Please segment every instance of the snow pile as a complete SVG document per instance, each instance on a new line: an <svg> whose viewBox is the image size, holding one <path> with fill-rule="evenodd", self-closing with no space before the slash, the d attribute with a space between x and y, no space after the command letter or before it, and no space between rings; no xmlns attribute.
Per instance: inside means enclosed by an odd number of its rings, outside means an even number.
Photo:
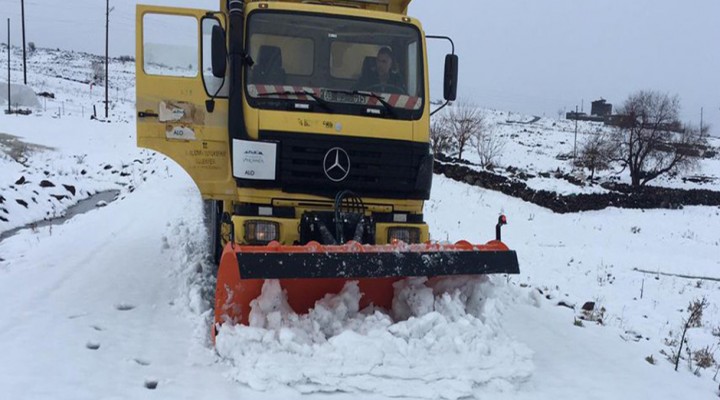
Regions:
<svg viewBox="0 0 720 400"><path fill-rule="evenodd" d="M19 84L10 84L10 93L12 106L17 107L25 107L40 108L40 103L35 93L31 87ZM0 104L7 104L8 98L7 90L2 90L0 93ZM7 82L0 82L0 87L7 88Z"/></svg>
<svg viewBox="0 0 720 400"><path fill-rule="evenodd" d="M202 208L199 193L185 206L196 211L182 216L176 221L168 222L166 234L162 238L161 248L163 253L169 256L173 267L169 272L170 276L169 280L175 284L175 294L174 305L182 312L187 312L195 324L193 335L203 346L211 347L210 327L212 327L215 284L214 267L207 258L208 238L202 222Z"/></svg>
<svg viewBox="0 0 720 400"><path fill-rule="evenodd" d="M478 390L494 392L512 391L531 376L533 370L532 353L526 346L511 340L503 330L501 323L503 301L497 298L509 290L504 285L498 288L491 279L462 277L429 281L423 278L412 278L397 282L391 314L372 308L359 310L360 291L356 282L348 282L340 293L326 296L306 315L297 315L290 309L285 295L277 281L266 281L260 297L252 303L251 326L223 326L217 338L217 352L235 366L228 374L234 379L256 390L266 391L288 386L303 393L326 392L374 393L386 396L457 399L474 395Z"/></svg>

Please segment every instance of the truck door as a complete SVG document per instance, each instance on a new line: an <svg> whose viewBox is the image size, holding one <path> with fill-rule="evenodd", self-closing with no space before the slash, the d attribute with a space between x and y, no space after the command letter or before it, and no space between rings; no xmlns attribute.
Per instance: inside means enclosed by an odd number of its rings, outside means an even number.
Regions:
<svg viewBox="0 0 720 400"><path fill-rule="evenodd" d="M137 140L138 146L155 150L166 155L180 165L193 179L205 199L229 200L234 198L236 188L231 169L227 121L228 116L227 81L213 76L211 70L211 34L213 25L225 26L224 15L203 10L138 5L136 15L136 74ZM213 95L217 95L213 108L206 103Z"/></svg>

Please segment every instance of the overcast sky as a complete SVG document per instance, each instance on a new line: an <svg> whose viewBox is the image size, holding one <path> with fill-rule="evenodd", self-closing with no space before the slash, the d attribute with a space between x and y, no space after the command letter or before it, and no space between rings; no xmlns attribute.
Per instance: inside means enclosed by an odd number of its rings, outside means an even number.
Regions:
<svg viewBox="0 0 720 400"><path fill-rule="evenodd" d="M683 106L683 120L700 124L700 108L704 106L705 122L714 125L713 135L720 136L720 0L607 0L601 1L579 0L414 0L409 13L421 20L427 33L453 36L460 59L460 96L481 106L522 113L555 117L559 109L572 110L584 101L585 111L589 111L589 102L602 97L619 106L629 94L640 89L654 89L679 95ZM105 0L25 0L27 42L33 41L37 46L79 50L100 54L104 53L104 28ZM111 55L134 54L134 4L139 3L171 5L217 10L218 0L111 0ZM0 41L5 42L7 18L11 18L11 35L13 44L21 44L20 15L20 0L0 0ZM429 43L434 98L439 97L443 54L449 48L444 42Z"/></svg>

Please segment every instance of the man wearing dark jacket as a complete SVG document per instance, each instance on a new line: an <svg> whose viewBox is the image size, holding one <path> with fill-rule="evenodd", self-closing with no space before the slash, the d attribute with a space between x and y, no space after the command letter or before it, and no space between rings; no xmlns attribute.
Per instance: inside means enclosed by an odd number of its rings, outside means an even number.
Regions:
<svg viewBox="0 0 720 400"><path fill-rule="evenodd" d="M403 94L407 93L403 76L400 73L394 60L392 50L388 47L382 47L378 52L375 62L375 66L368 71L363 71L358 83L358 90L386 93Z"/></svg>

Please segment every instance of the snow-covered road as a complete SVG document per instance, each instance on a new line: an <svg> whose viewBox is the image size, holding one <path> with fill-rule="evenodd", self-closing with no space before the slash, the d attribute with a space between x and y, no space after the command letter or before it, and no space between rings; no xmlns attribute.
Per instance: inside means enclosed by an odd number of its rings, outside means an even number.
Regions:
<svg viewBox="0 0 720 400"><path fill-rule="evenodd" d="M142 398L147 395L146 382L157 381L168 396L204 395L204 391L195 389L198 381L206 385L214 359L196 330L198 322L185 311L183 305L173 305L182 282L178 270L191 262L179 264L175 253L185 249L163 249L163 238L178 232L190 240L185 246L191 246L204 238L193 239L187 232L197 232L199 205L197 194L181 175L176 179L155 179L155 183L142 186L130 195L107 206L76 217L66 224L36 231L26 230L0 244L0 251L8 258L0 273L3 315L0 321L0 353L4 362L0 362L0 385L5 393L17 394L17 398L98 398L99 393L110 398ZM200 367L204 360L209 367Z"/></svg>

